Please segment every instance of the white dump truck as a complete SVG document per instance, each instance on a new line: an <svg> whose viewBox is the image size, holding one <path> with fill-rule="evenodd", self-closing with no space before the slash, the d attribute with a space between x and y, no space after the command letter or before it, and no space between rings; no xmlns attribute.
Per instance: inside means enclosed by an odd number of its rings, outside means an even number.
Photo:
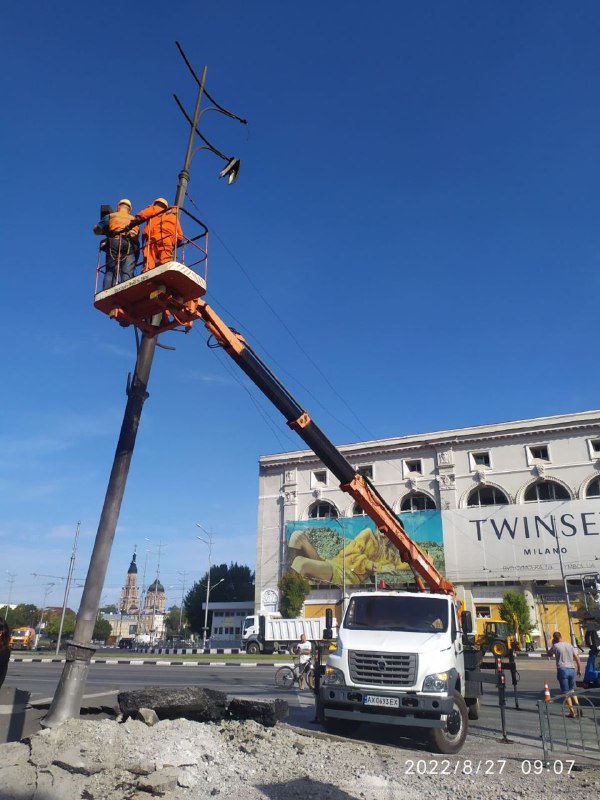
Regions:
<svg viewBox="0 0 600 800"><path fill-rule="evenodd" d="M304 618L284 619L279 612L258 612L257 614L246 617L244 623L242 637L242 646L248 654L271 653L289 649L299 642L301 635L305 634L308 640L315 642L322 641L327 618Z"/></svg>

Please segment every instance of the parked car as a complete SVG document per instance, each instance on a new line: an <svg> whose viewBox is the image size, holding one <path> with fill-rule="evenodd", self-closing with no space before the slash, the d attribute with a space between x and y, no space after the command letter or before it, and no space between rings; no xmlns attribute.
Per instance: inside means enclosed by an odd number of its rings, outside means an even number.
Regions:
<svg viewBox="0 0 600 800"><path fill-rule="evenodd" d="M134 645L134 639L132 638L121 638L118 643L118 647L121 649L132 649Z"/></svg>

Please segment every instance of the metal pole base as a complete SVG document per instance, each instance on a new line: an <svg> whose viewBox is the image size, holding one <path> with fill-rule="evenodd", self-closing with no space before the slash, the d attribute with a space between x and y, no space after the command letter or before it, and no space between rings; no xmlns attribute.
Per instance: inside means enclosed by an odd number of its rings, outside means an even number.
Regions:
<svg viewBox="0 0 600 800"><path fill-rule="evenodd" d="M67 642L66 663L48 713L39 723L45 728L54 728L69 719L79 717L86 680L91 658L95 652L96 648L86 644L71 641Z"/></svg>

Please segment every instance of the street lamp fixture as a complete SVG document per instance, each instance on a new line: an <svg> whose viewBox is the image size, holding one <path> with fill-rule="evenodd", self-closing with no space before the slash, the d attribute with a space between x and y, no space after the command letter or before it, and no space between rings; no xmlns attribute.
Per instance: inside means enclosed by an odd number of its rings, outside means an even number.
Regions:
<svg viewBox="0 0 600 800"><path fill-rule="evenodd" d="M235 158L230 158L227 165L225 167L219 174L219 178L227 177L227 183L230 185L234 183L237 179L240 171L241 163L239 159Z"/></svg>

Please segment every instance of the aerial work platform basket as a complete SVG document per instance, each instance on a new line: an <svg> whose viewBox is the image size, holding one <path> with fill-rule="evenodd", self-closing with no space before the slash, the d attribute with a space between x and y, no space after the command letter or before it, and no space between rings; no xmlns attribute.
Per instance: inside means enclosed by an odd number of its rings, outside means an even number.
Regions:
<svg viewBox="0 0 600 800"><path fill-rule="evenodd" d="M190 327L196 317L195 313L197 302L206 292L206 280L185 265L175 261L171 261L98 293L94 296L94 307L123 324L132 324L139 328L148 336L154 336L166 330L181 326ZM161 321L156 325L152 324L152 319L161 314Z"/></svg>

